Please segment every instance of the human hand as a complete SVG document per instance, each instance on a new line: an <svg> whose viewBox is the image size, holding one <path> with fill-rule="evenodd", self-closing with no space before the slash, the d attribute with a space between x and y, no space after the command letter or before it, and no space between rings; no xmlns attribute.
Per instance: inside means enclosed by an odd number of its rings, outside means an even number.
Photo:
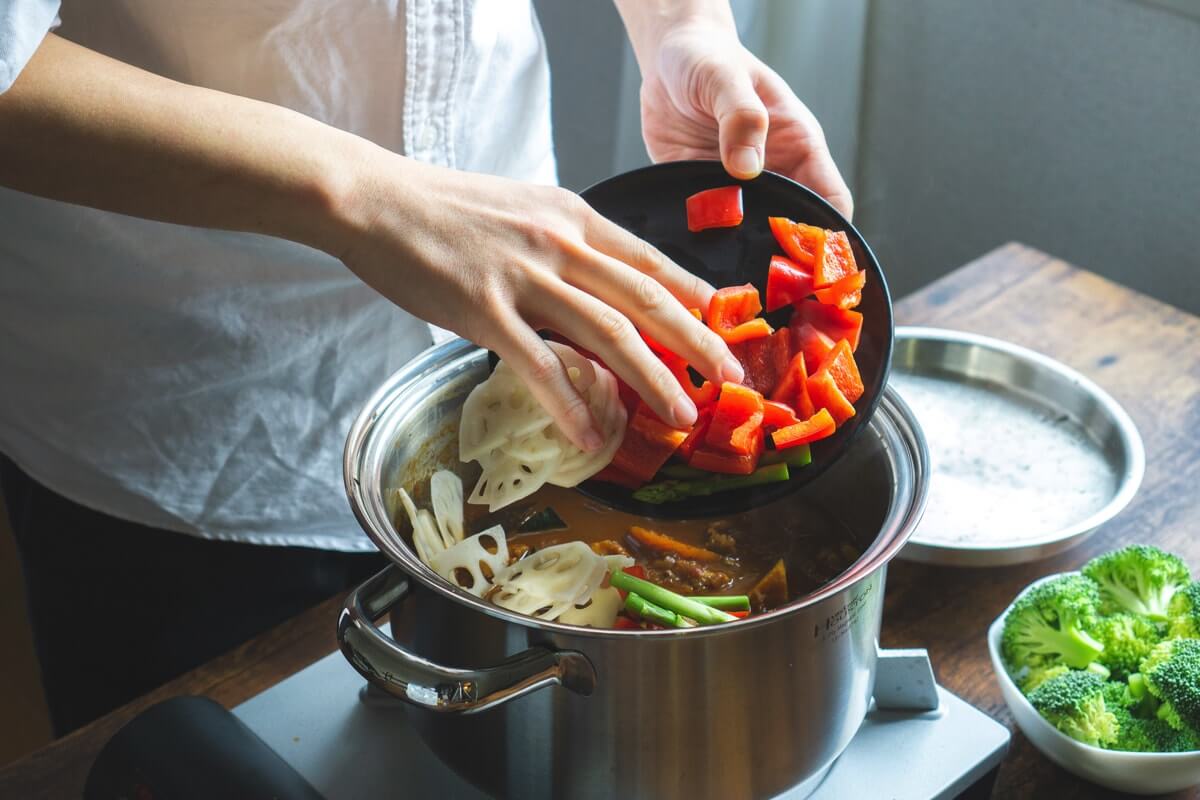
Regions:
<svg viewBox="0 0 1200 800"><path fill-rule="evenodd" d="M832 159L822 129L812 113L781 78L742 46L728 14L711 14L673 24L659 24L654 34L633 38L644 78L640 96L643 134L649 154L654 161L719 158L732 176L743 179L755 177L764 166L810 187L850 219L854 210L851 194Z"/></svg>
<svg viewBox="0 0 1200 800"><path fill-rule="evenodd" d="M585 451L598 448L603 442L584 399L568 377L564 365L536 331L552 329L597 355L638 393L662 419L683 428L695 421L696 409L665 365L651 351L638 333L640 329L679 355L712 381L742 380L742 368L721 339L687 311L691 307L706 308L714 288L667 259L662 253L591 209L578 195L565 190L429 166L372 147L355 171L336 213L348 221L339 244L328 248L369 285L407 311L497 352L522 377L565 434Z"/></svg>

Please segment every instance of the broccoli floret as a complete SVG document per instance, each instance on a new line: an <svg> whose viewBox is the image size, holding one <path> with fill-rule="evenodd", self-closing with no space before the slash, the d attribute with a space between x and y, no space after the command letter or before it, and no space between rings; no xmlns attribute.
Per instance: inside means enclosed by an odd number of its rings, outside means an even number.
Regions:
<svg viewBox="0 0 1200 800"><path fill-rule="evenodd" d="M1191 638L1200 638L1200 581L1194 581L1173 596L1169 605L1168 613L1170 618L1170 635L1174 637Z"/></svg>
<svg viewBox="0 0 1200 800"><path fill-rule="evenodd" d="M1191 577L1186 564L1178 557L1153 546L1131 545L1096 557L1083 566L1082 573L1099 585L1103 613L1126 611L1160 620L1166 620L1170 602L1175 593L1187 586Z"/></svg>
<svg viewBox="0 0 1200 800"><path fill-rule="evenodd" d="M1099 662L1107 666L1116 677L1122 679L1138 671L1141 662L1162 638L1160 627L1147 618L1124 612L1120 612L1109 616L1100 618L1091 630L1104 649L1098 658Z"/></svg>
<svg viewBox="0 0 1200 800"><path fill-rule="evenodd" d="M1029 695L1030 702L1039 713L1060 731L1084 743L1095 746L1110 744L1116 741L1118 736L1118 722L1114 714L1107 709L1104 696L1106 683L1096 675L1085 671L1072 671L1046 681Z"/></svg>
<svg viewBox="0 0 1200 800"><path fill-rule="evenodd" d="M1066 575L1033 587L1016 601L1006 617L1002 637L1002 651L1011 670L1052 666L1060 662L1077 669L1085 668L1103 651L1103 645L1086 632L1097 620L1098 591L1096 583L1080 575Z"/></svg>
<svg viewBox="0 0 1200 800"><path fill-rule="evenodd" d="M1156 716L1166 721L1173 729L1200 732L1200 639L1170 639L1156 645L1140 667L1147 691L1160 701Z"/></svg>
<svg viewBox="0 0 1200 800"><path fill-rule="evenodd" d="M1132 714L1129 709L1119 706L1108 705L1116 720L1118 729L1116 740L1107 749L1137 752L1156 752L1165 753L1190 751L1200 749L1200 738L1191 730L1176 730L1159 718L1142 719Z"/></svg>
<svg viewBox="0 0 1200 800"><path fill-rule="evenodd" d="M1070 668L1063 664L1056 664L1052 665L1030 668L1020 682L1021 691L1027 695L1032 692L1048 680L1070 672Z"/></svg>

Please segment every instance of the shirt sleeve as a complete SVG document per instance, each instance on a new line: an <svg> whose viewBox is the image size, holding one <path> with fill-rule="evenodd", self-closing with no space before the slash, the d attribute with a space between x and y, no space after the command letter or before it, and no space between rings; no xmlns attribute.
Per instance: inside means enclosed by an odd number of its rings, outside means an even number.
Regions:
<svg viewBox="0 0 1200 800"><path fill-rule="evenodd" d="M37 49L48 32L57 25L60 0L3 0L0 4L0 93L7 91Z"/></svg>

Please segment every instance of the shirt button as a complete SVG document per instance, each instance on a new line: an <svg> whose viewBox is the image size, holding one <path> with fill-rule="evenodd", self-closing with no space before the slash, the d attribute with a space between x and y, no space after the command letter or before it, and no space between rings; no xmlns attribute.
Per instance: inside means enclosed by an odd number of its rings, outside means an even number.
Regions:
<svg viewBox="0 0 1200 800"><path fill-rule="evenodd" d="M437 133L435 125L429 122L425 122L418 133L417 142L418 147L422 149L428 149L433 147L437 141Z"/></svg>

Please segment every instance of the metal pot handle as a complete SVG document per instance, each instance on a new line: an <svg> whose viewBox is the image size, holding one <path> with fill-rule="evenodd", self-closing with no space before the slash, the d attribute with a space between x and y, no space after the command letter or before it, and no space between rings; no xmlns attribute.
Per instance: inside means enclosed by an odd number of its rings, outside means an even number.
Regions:
<svg viewBox="0 0 1200 800"><path fill-rule="evenodd" d="M337 637L340 649L351 664L370 684L405 702L434 711L465 713L479 712L551 685L557 684L582 695L590 695L595 688L596 674L591 662L580 652L532 647L492 667L476 670L459 669L440 665L409 652L381 631L373 622L410 594L410 581L396 565L392 564L353 591L348 598L338 620Z"/></svg>

